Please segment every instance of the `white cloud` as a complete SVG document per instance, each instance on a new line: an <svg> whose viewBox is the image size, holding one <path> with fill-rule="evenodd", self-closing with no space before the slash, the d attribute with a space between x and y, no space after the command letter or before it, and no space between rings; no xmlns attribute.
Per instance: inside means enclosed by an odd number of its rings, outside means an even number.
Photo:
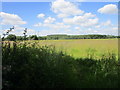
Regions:
<svg viewBox="0 0 120 90"><path fill-rule="evenodd" d="M23 21L22 18L17 15L13 14L6 13L4 12L0 12L0 17L2 18L1 25L19 25L26 24L26 21Z"/></svg>
<svg viewBox="0 0 120 90"><path fill-rule="evenodd" d="M86 18L91 18L97 16L92 14L93 13L85 13L83 17Z"/></svg>
<svg viewBox="0 0 120 90"><path fill-rule="evenodd" d="M42 23L38 23L33 26L38 27L42 26Z"/></svg>
<svg viewBox="0 0 120 90"><path fill-rule="evenodd" d="M74 18L76 17L73 18L64 18L63 21L64 23L69 24L76 24L73 22L75 22Z"/></svg>
<svg viewBox="0 0 120 90"><path fill-rule="evenodd" d="M102 34L111 35L118 35L118 29L115 27L112 28L110 27L106 28L103 29L99 30L98 29L98 34Z"/></svg>
<svg viewBox="0 0 120 90"><path fill-rule="evenodd" d="M46 30L41 30L40 32L40 36L45 36L55 34L60 34L58 30L51 30L53 29L49 30L48 29Z"/></svg>
<svg viewBox="0 0 120 90"><path fill-rule="evenodd" d="M96 15L94 15L91 13L86 13L82 16L75 16L72 18L63 18L63 22L67 24L78 25L85 27L84 26L86 27L91 26L98 24L98 20L100 19L96 18Z"/></svg>
<svg viewBox="0 0 120 90"><path fill-rule="evenodd" d="M52 3L51 8L54 13L58 14L58 17L64 18L63 17L71 16L72 14L72 16L76 15L80 15L84 13L85 12L81 10L77 7L78 6L70 2L62 0L57 0L53 2Z"/></svg>
<svg viewBox="0 0 120 90"><path fill-rule="evenodd" d="M17 36L23 36L23 33L26 27L22 27L18 25L15 25L14 28L9 34L15 34ZM28 28L27 29L27 36L32 35L33 35L37 34L36 30ZM6 33L7 30L9 30L9 28L7 28L1 31L3 32L0 34Z"/></svg>
<svg viewBox="0 0 120 90"><path fill-rule="evenodd" d="M95 28L100 28L102 26L100 25L96 25Z"/></svg>
<svg viewBox="0 0 120 90"><path fill-rule="evenodd" d="M95 28L99 28L106 27L110 27L114 26L111 21L112 20L108 20L104 22L102 22L100 23L95 26Z"/></svg>
<svg viewBox="0 0 120 90"><path fill-rule="evenodd" d="M111 20L109 20L103 23L101 24L104 26L111 26L112 25Z"/></svg>
<svg viewBox="0 0 120 90"><path fill-rule="evenodd" d="M81 28L79 27L75 27L76 30L79 30Z"/></svg>
<svg viewBox="0 0 120 90"><path fill-rule="evenodd" d="M41 13L42 14L38 14L37 17L40 18L44 18L45 14Z"/></svg>
<svg viewBox="0 0 120 90"><path fill-rule="evenodd" d="M88 21L86 21L86 22L81 24L81 26L88 27L94 26L98 24L99 19L97 18L93 19L88 19Z"/></svg>
<svg viewBox="0 0 120 90"><path fill-rule="evenodd" d="M55 23L57 24L53 24L52 28L57 29L66 29L70 28L70 25L66 25L63 23Z"/></svg>
<svg viewBox="0 0 120 90"><path fill-rule="evenodd" d="M45 23L52 23L57 19L50 17L49 17L45 19L44 22Z"/></svg>
<svg viewBox="0 0 120 90"><path fill-rule="evenodd" d="M41 27L40 33L41 35L58 34L67 34L71 35L90 34L108 34L115 35L117 33L117 29L112 23L110 20L108 20L104 22L100 22L98 17L92 13L88 13L83 11L79 9L75 3L73 3L66 1L62 0L59 0L52 2L51 8L54 13L60 18L62 18L61 20L63 21L59 22L58 22L56 17L56 19L52 17L50 17L46 18L43 22L33 25L36 26ZM107 14L109 10L109 14L110 13L109 9L108 11L106 10Z"/></svg>
<svg viewBox="0 0 120 90"><path fill-rule="evenodd" d="M36 31L32 29L28 29L27 31L27 35L36 35L38 33Z"/></svg>
<svg viewBox="0 0 120 90"><path fill-rule="evenodd" d="M75 1L81 2L85 2L87 0L77 0Z"/></svg>
<svg viewBox="0 0 120 90"><path fill-rule="evenodd" d="M118 31L118 27L114 27L111 29Z"/></svg>
<svg viewBox="0 0 120 90"><path fill-rule="evenodd" d="M72 27L70 25L66 25L63 23L57 22L55 23L44 23L41 25L42 29L41 31L40 29L40 35L45 36L45 35L56 34L67 34L68 29ZM46 30L46 28L47 28L47 29Z"/></svg>
<svg viewBox="0 0 120 90"><path fill-rule="evenodd" d="M47 23L49 24L44 23L43 26L43 27L47 27L54 30L59 29L59 30L62 29L62 30L65 29L70 28L70 25L66 25L63 23L57 23L59 22L52 24Z"/></svg>
<svg viewBox="0 0 120 90"><path fill-rule="evenodd" d="M118 11L117 5L113 4L109 4L107 5L106 5L103 7L99 9L98 10L99 13L106 14L116 14Z"/></svg>
<svg viewBox="0 0 120 90"><path fill-rule="evenodd" d="M62 14L64 13L56 15L60 18L63 18L69 16L66 14Z"/></svg>
<svg viewBox="0 0 120 90"><path fill-rule="evenodd" d="M18 36L23 36L23 32L25 31L23 31L25 28L22 30L20 30L16 28L16 30L12 31L11 34L14 34ZM31 35L35 35L36 33L36 31L32 29L27 29L27 36ZM23 28L22 26L21 28Z"/></svg>

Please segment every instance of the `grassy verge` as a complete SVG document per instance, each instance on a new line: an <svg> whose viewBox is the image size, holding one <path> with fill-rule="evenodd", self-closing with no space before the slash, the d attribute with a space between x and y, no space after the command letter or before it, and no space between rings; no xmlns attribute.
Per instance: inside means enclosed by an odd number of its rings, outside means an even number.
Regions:
<svg viewBox="0 0 120 90"><path fill-rule="evenodd" d="M38 46L37 43L20 43L12 42L14 43L7 42L5 43L4 43L2 47L3 73L3 88L117 88L120 80L118 71L120 70L120 66L116 64L118 63L118 62L114 53L110 53L109 55L103 55L101 59L97 60L91 57L85 58L78 58L76 59L68 55L61 51L57 52L54 46Z"/></svg>

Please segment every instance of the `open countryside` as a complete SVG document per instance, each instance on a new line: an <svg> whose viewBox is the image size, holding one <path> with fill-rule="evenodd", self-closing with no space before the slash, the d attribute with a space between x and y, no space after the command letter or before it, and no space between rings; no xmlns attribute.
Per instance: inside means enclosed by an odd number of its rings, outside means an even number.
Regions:
<svg viewBox="0 0 120 90"><path fill-rule="evenodd" d="M76 58L85 58L89 56L89 55L96 59L98 59L104 55L107 54L111 53L115 53L117 57L118 55L118 39L75 39L75 40L73 39L71 40L45 40L35 41L36 42L38 42L40 46L45 46L43 45L51 46L55 46L55 48L59 51L61 51L62 49L62 51L67 53L67 54L72 56ZM30 42L34 42L34 41L27 41Z"/></svg>
<svg viewBox="0 0 120 90"><path fill-rule="evenodd" d="M0 62L2 66L0 74L2 73L2 85L0 85L4 89L29 89L52 88L119 88L120 78L120 59L119 54L120 35L118 35L118 10L119 6L118 2L84 2L84 0L75 0L76 2L69 0L55 0L47 2L50 0L45 0L46 2L31 2L17 2L21 0L14 0L15 2L9 2L5 1L7 2L2 2L2 11L0 11L2 30L0 30L0 33L2 41L0 42L1 50L1 55L2 63Z"/></svg>

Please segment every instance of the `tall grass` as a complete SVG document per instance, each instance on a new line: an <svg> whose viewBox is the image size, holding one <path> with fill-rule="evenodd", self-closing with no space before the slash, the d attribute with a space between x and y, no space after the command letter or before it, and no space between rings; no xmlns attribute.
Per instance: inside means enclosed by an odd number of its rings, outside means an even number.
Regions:
<svg viewBox="0 0 120 90"><path fill-rule="evenodd" d="M54 45L58 51L60 50L61 52L61 50L65 52L75 58L87 58L91 56L92 54L92 59L94 56L94 59L101 59L102 55L107 54L110 52L111 54L111 52L116 54L116 57L118 57L118 39L77 39L73 40L40 40L36 41L38 40L34 41L36 40L32 41L34 40L30 41L26 41L27 43L38 42L39 44L38 46L50 45Z"/></svg>
<svg viewBox="0 0 120 90"><path fill-rule="evenodd" d="M118 72L120 69L119 65L117 65L118 62L115 57L115 54L109 54L109 57L104 55L102 59L96 60L93 58L78 58L76 59L68 55L61 51L57 52L54 46L44 46L38 47L37 43L29 43L29 44L25 42L23 43L19 42L12 42L14 43L8 42L4 42L2 48L2 52L3 68L2 66L3 72L3 88L117 88L120 80L120 76Z"/></svg>

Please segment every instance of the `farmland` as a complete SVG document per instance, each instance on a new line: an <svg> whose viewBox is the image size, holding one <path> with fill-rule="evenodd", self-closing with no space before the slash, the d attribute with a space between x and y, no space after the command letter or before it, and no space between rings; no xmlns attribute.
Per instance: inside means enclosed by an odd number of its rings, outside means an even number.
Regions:
<svg viewBox="0 0 120 90"><path fill-rule="evenodd" d="M45 46L43 45L51 46L51 45L55 46L58 51L62 51L61 50L74 57L75 58L86 58L91 55L92 55L92 58L97 59L101 58L102 56L102 55L110 53L115 53L117 56L118 52L118 39L76 39L74 40L46 40L34 41L36 42L38 42L40 46ZM33 42L33 41L27 41L29 42Z"/></svg>
<svg viewBox="0 0 120 90"><path fill-rule="evenodd" d="M32 0L23 0L26 2L22 2L19 0L3 0L0 15L1 19L0 42L0 52L1 60L0 64L1 69L0 76L1 76L0 81L0 88L9 90L10 89L30 89L53 88L86 88L120 88L120 41L119 22L118 13L120 5L117 1L113 2L104 2L104 0L101 0L100 4L97 2L86 2L86 0L49 0L45 1L37 0L33 0L35 2L31 2Z"/></svg>

